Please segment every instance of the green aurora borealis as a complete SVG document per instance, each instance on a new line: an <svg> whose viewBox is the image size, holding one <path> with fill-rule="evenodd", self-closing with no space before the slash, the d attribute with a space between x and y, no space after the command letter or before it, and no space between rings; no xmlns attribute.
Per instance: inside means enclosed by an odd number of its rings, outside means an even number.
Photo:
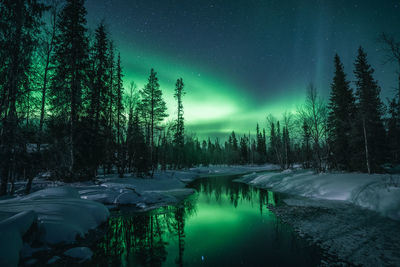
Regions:
<svg viewBox="0 0 400 267"><path fill-rule="evenodd" d="M297 105L303 101L303 95L296 95L291 98L285 97L285 105L282 105L282 96L277 95L275 99L265 102L264 107L254 106L257 97L246 94L245 86L235 84L222 75L218 77L206 68L197 66L159 54L147 52L142 48L134 48L121 46L121 54L126 54L124 66L125 78L125 88L129 88L132 80L137 86L137 90L141 89L146 83L151 67L157 71L164 98L167 103L169 115L168 121L175 119L176 110L176 104L173 97L176 79L182 77L185 84L186 94L184 98L184 114L188 130L201 138L205 138L210 135L213 137L227 134L234 130L241 133L254 132L256 123L266 123L266 115L271 114L278 115L286 111L295 111ZM139 57L129 51L141 51Z"/></svg>
<svg viewBox="0 0 400 267"><path fill-rule="evenodd" d="M361 44L367 52L369 61L376 71L374 75L382 89L382 99L391 98L397 83L396 71L398 66L382 63L384 56L376 37L383 31L391 33L400 27L400 3L396 0L379 1L373 0L302 1L290 0L279 1L243 0L232 1L224 0L193 0L189 1L175 0L86 0L88 26L92 33L100 21L104 19L107 29L121 55L124 77L125 89L129 88L131 81L135 82L138 90L143 88L152 67L158 74L160 85L168 107L169 121L176 117L176 106L173 94L176 80L182 76L185 85L184 114L187 133L195 133L201 139L219 137L223 139L233 130L239 134L255 133L256 123L262 128L267 128L266 117L271 114L278 119L285 112L295 112L297 106L304 102L306 86L311 82L315 84L323 99L328 100L333 73L333 58L336 52L341 56L349 80L353 81L353 64L357 49Z"/></svg>

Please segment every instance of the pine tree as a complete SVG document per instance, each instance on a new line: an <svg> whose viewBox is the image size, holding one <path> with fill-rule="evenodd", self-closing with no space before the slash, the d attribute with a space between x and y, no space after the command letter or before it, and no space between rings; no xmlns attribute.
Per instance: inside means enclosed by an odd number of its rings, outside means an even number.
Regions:
<svg viewBox="0 0 400 267"><path fill-rule="evenodd" d="M335 73L331 87L330 101L328 106L329 110L328 121L329 141L335 164L338 168L349 170L350 166L351 149L350 145L351 139L351 123L354 118L355 106L355 100L352 91L346 78L342 64L338 55L336 54L334 59L335 67Z"/></svg>
<svg viewBox="0 0 400 267"><path fill-rule="evenodd" d="M248 163L248 139L245 134L241 139L240 137L240 162L241 164L245 164Z"/></svg>
<svg viewBox="0 0 400 267"><path fill-rule="evenodd" d="M283 142L283 147L285 159L285 168L288 169L291 163L290 156L291 152L290 141L289 131L287 127L285 126L284 125L283 132L282 140Z"/></svg>
<svg viewBox="0 0 400 267"><path fill-rule="evenodd" d="M124 107L123 102L123 79L122 81L123 76L122 71L120 54L118 54L117 66L116 75L116 83L115 87L116 91L116 119L117 141L117 165L119 176L122 177L124 173L125 165L125 154L123 148L123 125L125 125Z"/></svg>
<svg viewBox="0 0 400 267"><path fill-rule="evenodd" d="M87 113L88 119L85 127L88 131L89 138L87 144L83 144L86 148L85 150L90 151L89 155L87 155L89 168L90 176L95 177L99 166L104 161L106 153L105 149L106 145L106 132L107 118L105 112L105 107L107 107L108 73L107 74L108 56L108 39L106 33L104 24L101 22L95 32L95 41L93 49L91 80L90 87L87 96L89 104Z"/></svg>
<svg viewBox="0 0 400 267"><path fill-rule="evenodd" d="M130 89L127 101L128 105L127 104L128 110L128 119L127 128L126 141L127 163L128 171L131 172L133 167L133 163L135 151L136 148L134 144L135 141L133 137L134 137L134 119L135 113L138 113L138 102L136 90L136 86L134 82L131 82Z"/></svg>
<svg viewBox="0 0 400 267"><path fill-rule="evenodd" d="M257 145L257 149L256 147L257 153L257 163L261 164L262 163L265 161L265 152L266 148L265 139L265 129L263 129L263 132L260 131L258 123L257 124L256 131Z"/></svg>
<svg viewBox="0 0 400 267"><path fill-rule="evenodd" d="M184 88L184 84L182 78L181 78L177 80L176 85L174 97L177 101L177 118L175 123L176 123L175 127L174 140L176 156L175 158L176 162L176 168L180 168L183 166L181 166L184 160L184 125L183 108L183 104L182 99L185 94Z"/></svg>
<svg viewBox="0 0 400 267"><path fill-rule="evenodd" d="M279 152L277 144L277 138L275 128L275 123L271 121L270 124L270 144L271 154L273 154L275 155L274 162L279 163L280 163L280 159Z"/></svg>
<svg viewBox="0 0 400 267"><path fill-rule="evenodd" d="M275 142L277 154L278 161L282 169L283 167L284 169L284 157L282 152L283 152L282 140L280 128L280 123L281 122L277 121L276 126L276 138Z"/></svg>
<svg viewBox="0 0 400 267"><path fill-rule="evenodd" d="M365 161L366 170L370 173L373 172L378 171L385 158L385 132L382 119L383 111L383 105L380 99L380 89L376 81L372 76L374 71L368 63L367 60L367 56L361 46L358 50L358 55L355 64L355 69L354 73L356 78L356 84L357 88L356 93L356 101L357 113L356 117L354 143L356 153L353 159L354 163ZM359 156L364 154L364 160Z"/></svg>
<svg viewBox="0 0 400 267"><path fill-rule="evenodd" d="M86 24L86 10L84 6L84 0L67 0L65 5L60 14L58 25L58 33L56 36L55 45L54 66L55 68L50 91L50 97L51 111L53 123L53 132L57 131L63 135L53 134L59 143L64 143L64 135L67 135L68 139L66 146L68 150L68 161L61 163L66 165L70 174L76 173L78 164L77 159L79 146L77 142L79 135L79 129L77 128L83 107L82 102L82 96L87 87L88 51L88 44ZM65 161L63 155L61 160ZM58 131L54 127L60 128Z"/></svg>
<svg viewBox="0 0 400 267"><path fill-rule="evenodd" d="M117 108L116 107L117 92L115 87L117 83L116 70L115 48L112 40L108 40L108 45L107 72L107 91L103 98L103 104L102 108L104 113L105 119L105 127L104 131L105 139L105 148L104 146L105 155L103 163L104 172L111 173L113 164L118 163L115 157L116 152L118 149L116 143L117 142L116 137L115 125Z"/></svg>
<svg viewBox="0 0 400 267"><path fill-rule="evenodd" d="M142 109L144 113L148 118L148 133L150 152L150 161L152 165L152 174L154 173L154 169L156 162L154 162L155 156L155 143L154 141L155 131L167 115L166 112L166 104L162 97L162 92L158 81L157 74L152 68L150 74L147 84L141 92L142 100Z"/></svg>
<svg viewBox="0 0 400 267"><path fill-rule="evenodd" d="M134 170L138 177L141 177L147 174L151 164L148 159L149 159L149 150L147 144L145 143L145 139L139 117L139 112L136 108L132 125L132 131L131 140L127 141L132 144L133 152L132 151L133 156L132 161Z"/></svg>

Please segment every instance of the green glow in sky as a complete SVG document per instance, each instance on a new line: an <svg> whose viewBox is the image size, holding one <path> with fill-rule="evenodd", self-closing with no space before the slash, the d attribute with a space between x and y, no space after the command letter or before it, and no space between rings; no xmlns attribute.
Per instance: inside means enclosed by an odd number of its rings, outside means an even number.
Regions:
<svg viewBox="0 0 400 267"><path fill-rule="evenodd" d="M271 114L278 117L285 111L294 111L296 107L302 100L303 96L295 95L283 95L282 90L277 90L273 98L263 100L256 96L248 94L245 86L234 82L234 78L230 79L230 76L224 73L218 73L200 64L191 64L179 58L179 56L175 57L137 47L127 45L123 42L119 45L121 52L125 76L125 88L129 88L129 84L134 81L139 89L143 88L146 83L151 67L157 71L161 88L168 108L169 120L175 119L176 113L176 104L173 95L176 79L182 77L185 85L186 94L184 98L184 115L188 132L196 133L198 137L202 138L226 135L234 130L240 134L251 132L255 133L255 126L258 121L262 127L266 127L266 115Z"/></svg>

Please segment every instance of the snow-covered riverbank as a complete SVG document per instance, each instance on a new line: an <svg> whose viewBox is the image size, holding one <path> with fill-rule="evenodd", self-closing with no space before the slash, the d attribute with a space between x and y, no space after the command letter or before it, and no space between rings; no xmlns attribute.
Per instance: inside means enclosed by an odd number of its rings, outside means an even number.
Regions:
<svg viewBox="0 0 400 267"><path fill-rule="evenodd" d="M400 177L387 175L371 175L356 173L343 173L315 174L310 171L304 170L288 171L279 173L251 174L244 176L238 180L261 188L265 188L277 192L285 193L284 201L285 205L270 207L281 219L294 227L296 231L321 247L330 255L342 260L344 264L348 263L365 266L400 266Z"/></svg>
<svg viewBox="0 0 400 267"><path fill-rule="evenodd" d="M395 220L400 220L400 176L381 174L375 174L371 175L359 173L330 173L316 174L308 170L289 170L278 173L273 173L259 174L255 173L246 175L239 180L258 187L270 189L273 191L306 197L315 199L319 199L343 201L378 212L382 215Z"/></svg>
<svg viewBox="0 0 400 267"><path fill-rule="evenodd" d="M107 220L109 213L107 208L117 208L121 206L127 206L142 210L146 210L178 202L194 192L194 190L185 188L187 183L197 178L212 175L237 174L278 169L273 165L263 166L215 166L194 168L186 171L173 171L159 172L152 178L137 178L128 174L125 178L118 178L117 175L101 176L94 182L90 182L67 184L60 182L54 182L43 179L35 179L32 186L32 193L28 195L23 195L25 182L16 183L16 194L10 198L0 200L0 251L0 266L16 266L20 260L20 256L24 257L26 262L35 263L35 258L29 259L34 252L50 250L56 245L74 244L79 237L84 237L89 231L94 229ZM79 255L85 252L81 260L88 259L91 252L88 248L76 248L81 253L72 253L65 251L65 256ZM30 234L32 236L30 242L24 242L23 238ZM52 258L49 262L55 262L61 258L57 256ZM30 246L35 242L35 247Z"/></svg>
<svg viewBox="0 0 400 267"><path fill-rule="evenodd" d="M98 202L81 199L77 190L71 187L65 186L44 189L22 197L18 197L6 200L0 201L0 216L1 220L0 225L0 266L15 266L18 264L21 250L24 248L24 254L28 257L36 249L32 249L29 244L23 242L23 237L29 230L34 231L34 242L38 242L42 245L40 249L45 249L49 246L57 244L70 244L76 241L77 237L83 237L87 234L89 230L94 229L107 220L109 212L105 206Z"/></svg>
<svg viewBox="0 0 400 267"><path fill-rule="evenodd" d="M34 262L33 254L38 251L49 251L61 244L69 244L61 254L57 254L49 260L53 262L72 255L79 258L76 262L90 259L91 253L90 248L81 248L77 240L106 221L109 215L109 209L126 206L142 210L146 210L178 202L195 191L184 187L190 182L198 178L219 175L247 174L237 180L262 188L267 188L273 191L285 193L284 201L286 205L271 208L276 214L295 228L298 232L321 246L324 250L345 262L370 266L376 266L400 264L400 201L399 176L371 175L356 173L315 174L307 170L289 170L282 172L269 172L279 168L273 165L264 166L216 166L195 168L188 170L159 172L152 178L139 178L129 175L121 179L115 175L101 176L93 182L67 184L36 179L32 187L34 192L28 195L18 194L23 191L22 184L17 185L16 195L11 198L0 200L0 248L4 253L0 253L0 266L15 266L22 256L25 263ZM31 240L23 240L27 235Z"/></svg>

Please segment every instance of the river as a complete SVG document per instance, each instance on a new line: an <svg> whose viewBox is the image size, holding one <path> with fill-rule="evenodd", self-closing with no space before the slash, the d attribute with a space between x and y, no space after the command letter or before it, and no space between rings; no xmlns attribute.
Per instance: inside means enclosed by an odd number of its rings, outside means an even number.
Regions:
<svg viewBox="0 0 400 267"><path fill-rule="evenodd" d="M232 266L316 266L321 263L322 255L320 250L297 235L289 225L283 223L268 208L272 206L281 205L282 196L269 191L259 189L233 181L237 176L224 176L203 178L193 181L188 187L196 189L196 193L177 205L164 207L146 212L130 212L125 210L113 213L106 228L104 237L99 240L93 249L94 253L92 264L103 266Z"/></svg>

